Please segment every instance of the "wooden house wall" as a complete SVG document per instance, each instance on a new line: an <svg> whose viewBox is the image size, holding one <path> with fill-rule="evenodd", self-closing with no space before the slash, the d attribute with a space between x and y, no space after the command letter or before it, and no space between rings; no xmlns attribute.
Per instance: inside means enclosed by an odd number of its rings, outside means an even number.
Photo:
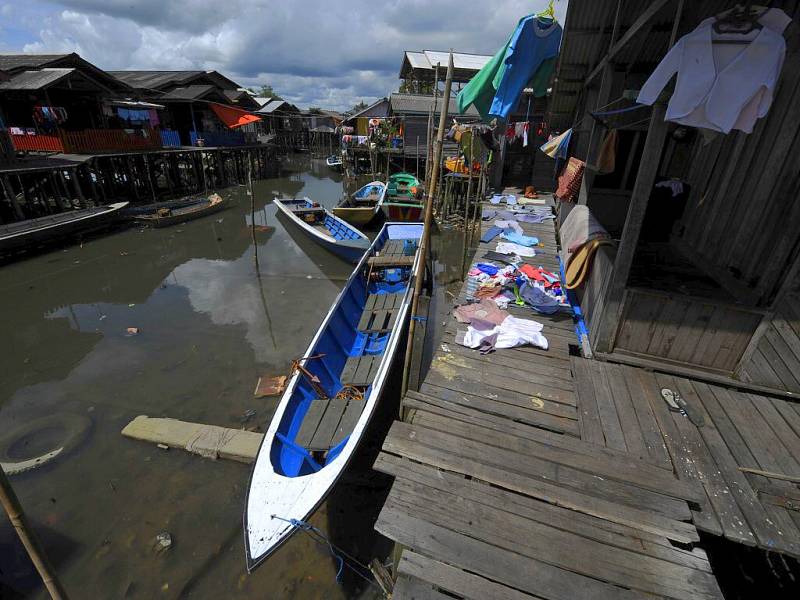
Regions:
<svg viewBox="0 0 800 600"><path fill-rule="evenodd" d="M615 350L644 356L661 358L684 365L701 367L722 372L729 375L733 373L762 319L763 313L741 307L647 290L627 289L625 307L615 342Z"/></svg>
<svg viewBox="0 0 800 600"><path fill-rule="evenodd" d="M737 372L737 378L743 381L786 391L800 393L800 296L792 295L779 308L765 329L752 355L745 360Z"/></svg>
<svg viewBox="0 0 800 600"><path fill-rule="evenodd" d="M676 241L689 247L698 258L726 277L732 277L764 304L768 304L787 266L795 256L800 238L800 162L800 53L798 49L798 25L794 23L794 34L788 38L788 52L775 98L767 116L758 122L752 134L737 132L721 137L706 145L698 134L688 177L692 190L682 221L676 228Z"/></svg>

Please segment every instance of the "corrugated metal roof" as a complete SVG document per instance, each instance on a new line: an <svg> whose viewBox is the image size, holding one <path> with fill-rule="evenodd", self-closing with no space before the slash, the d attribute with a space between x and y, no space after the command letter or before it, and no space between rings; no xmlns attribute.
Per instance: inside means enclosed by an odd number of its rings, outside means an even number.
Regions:
<svg viewBox="0 0 800 600"><path fill-rule="evenodd" d="M36 54L15 53L11 54L0 54L0 69L5 71L30 67L40 67L47 64L71 56L68 54Z"/></svg>
<svg viewBox="0 0 800 600"><path fill-rule="evenodd" d="M194 100L199 99L211 92L215 90L214 86L208 85L191 85L189 86L176 88L160 96L159 99L164 101L173 100Z"/></svg>
<svg viewBox="0 0 800 600"><path fill-rule="evenodd" d="M393 93L390 98L390 105L393 113L398 115L407 114L416 114L425 115L429 114L434 102L433 96L427 95L421 95L397 93ZM451 98L448 107L448 114L459 115L455 98ZM474 117L479 117L479 112L471 105L463 115ZM441 108L444 99L439 98L437 102L437 109Z"/></svg>
<svg viewBox="0 0 800 600"><path fill-rule="evenodd" d="M179 85L191 79L206 73L204 71L194 70L192 71L108 71L111 75L133 87L142 89L146 88L155 89L172 84Z"/></svg>
<svg viewBox="0 0 800 600"><path fill-rule="evenodd" d="M422 51L406 51L401 67L400 78L405 79L412 77L419 80L434 80L437 65L440 65L440 78L444 78L449 59L449 52L443 51L436 51L424 50ZM493 57L486 55L458 52L453 52L454 70L454 82L466 82Z"/></svg>
<svg viewBox="0 0 800 600"><path fill-rule="evenodd" d="M77 70L73 68L46 68L35 71L24 71L12 76L10 80L0 83L0 90L38 90L49 86L74 73Z"/></svg>
<svg viewBox="0 0 800 600"><path fill-rule="evenodd" d="M360 117L383 117L388 114L389 106L389 102L387 98L381 98L365 108L347 117L347 120ZM385 107L381 106L385 104Z"/></svg>

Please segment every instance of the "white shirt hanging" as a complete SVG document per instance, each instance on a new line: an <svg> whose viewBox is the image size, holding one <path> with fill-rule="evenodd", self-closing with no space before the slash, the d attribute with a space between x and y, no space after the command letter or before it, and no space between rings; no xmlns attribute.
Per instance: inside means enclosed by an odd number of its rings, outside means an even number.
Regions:
<svg viewBox="0 0 800 600"><path fill-rule="evenodd" d="M713 20L706 20L695 30L681 38L666 55L639 92L638 103L652 105L674 74L677 73L676 87L668 106L665 119L686 125L728 133L734 128L750 133L757 119L767 114L785 57L786 43L781 34L766 26L747 35L738 35L736 39L749 41L743 45L713 44L714 39L730 39L724 34L716 34L713 29Z"/></svg>

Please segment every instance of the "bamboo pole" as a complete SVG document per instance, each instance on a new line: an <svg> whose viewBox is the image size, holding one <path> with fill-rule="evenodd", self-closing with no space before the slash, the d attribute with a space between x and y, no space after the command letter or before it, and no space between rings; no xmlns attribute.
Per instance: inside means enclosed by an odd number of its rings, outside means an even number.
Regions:
<svg viewBox="0 0 800 600"><path fill-rule="evenodd" d="M473 179L473 171L472 167L473 163L474 132L470 131L470 138L469 159L468 172L468 182L465 201L465 206L463 235L462 258L461 272L463 277L465 270L467 258L467 253L469 249L471 238L471 227L472 223L470 210Z"/></svg>
<svg viewBox="0 0 800 600"><path fill-rule="evenodd" d="M0 501L29 556L40 576L46 588L53 600L66 600L68 597L65 590L58 579L52 566L47 558L41 545L25 515L21 505L1 466L0 468Z"/></svg>
<svg viewBox="0 0 800 600"><path fill-rule="evenodd" d="M415 275L415 284L406 352L404 363L402 386L402 397L407 393L411 360L414 347L414 335L420 294L421 294L430 240L430 236L433 217L433 203L439 176L439 168L442 152L453 77L453 57L451 49L449 56L447 73L444 94L444 103L440 115L439 127L435 144L433 170L430 182L426 189L426 198L423 234L419 250L420 256Z"/></svg>

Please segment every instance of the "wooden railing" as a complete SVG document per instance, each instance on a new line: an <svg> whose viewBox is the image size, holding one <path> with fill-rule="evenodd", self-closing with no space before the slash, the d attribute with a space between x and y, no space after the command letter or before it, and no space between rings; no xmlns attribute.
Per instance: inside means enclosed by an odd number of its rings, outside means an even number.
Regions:
<svg viewBox="0 0 800 600"><path fill-rule="evenodd" d="M100 152L119 151L136 151L156 149L162 148L162 141L158 131L151 129L144 129L139 131L129 132L125 130L109 129L90 129L78 131L62 131L60 134L65 152L81 154Z"/></svg>
<svg viewBox="0 0 800 600"><path fill-rule="evenodd" d="M63 152L64 148L61 139L58 135L32 134L11 134L10 137L15 150L22 152L47 152L56 153Z"/></svg>
<svg viewBox="0 0 800 600"><path fill-rule="evenodd" d="M239 131L216 131L212 132L198 131L191 131L190 136L191 146L198 146L198 139L203 140L202 145L207 147L230 146L239 146L246 145L247 142L243 133Z"/></svg>

